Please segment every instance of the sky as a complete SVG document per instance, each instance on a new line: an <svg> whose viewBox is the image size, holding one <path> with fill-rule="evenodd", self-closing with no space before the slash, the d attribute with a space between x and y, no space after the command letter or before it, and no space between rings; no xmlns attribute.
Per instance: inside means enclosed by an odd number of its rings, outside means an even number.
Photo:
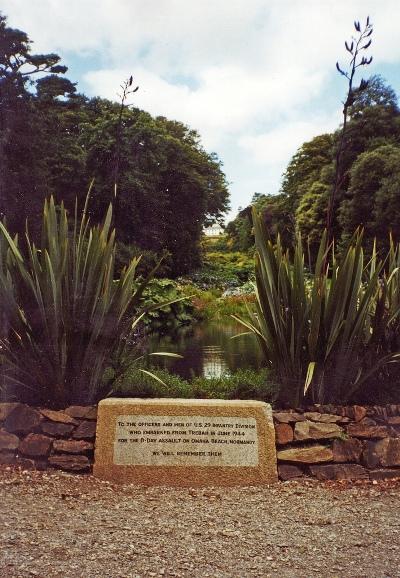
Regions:
<svg viewBox="0 0 400 578"><path fill-rule="evenodd" d="M132 101L136 106L153 114L181 121L198 131L205 150L216 153L223 164L231 195L231 210L227 216L228 220L234 217L239 207L247 206L255 192L274 194L279 192L283 172L292 156L304 141L338 127L346 85L335 69L336 59L345 67L348 60L343 43L355 33L353 23L355 19L365 22L368 14L374 27L373 42L368 54L374 57L373 64L364 70L364 76L379 74L400 94L400 46L398 28L400 17L400 0L279 0L0 0L0 11L7 16L9 25L26 31L33 42L32 53L57 52L69 69L66 77L77 83L78 91L87 95L116 99L120 83L132 74L139 89Z"/></svg>

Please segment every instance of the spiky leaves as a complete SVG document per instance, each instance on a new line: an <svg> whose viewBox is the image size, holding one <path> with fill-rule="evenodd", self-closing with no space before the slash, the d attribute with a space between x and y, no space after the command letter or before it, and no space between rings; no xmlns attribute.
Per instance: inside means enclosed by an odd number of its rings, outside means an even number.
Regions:
<svg viewBox="0 0 400 578"><path fill-rule="evenodd" d="M41 244L38 248L26 234L26 251L22 252L18 246L18 240L10 237L4 224L0 223L0 312L7 318L8 334L1 341L5 365L12 372L7 378L18 387L31 391L34 402L60 406L73 402L91 402L97 399L102 376L106 363L114 353L124 354L133 342L132 336L140 316L140 299L147 281L139 282L135 278L138 259L133 259L122 272L119 279L114 281L115 231L111 229L112 210L110 205L103 223L90 228L86 205L81 220L76 209L71 227L64 205L57 207L52 197L44 206Z"/></svg>
<svg viewBox="0 0 400 578"><path fill-rule="evenodd" d="M399 354L383 351L382 340L387 331L397 327L399 318L398 295L399 271L398 267L399 247L393 245L386 263L379 260L375 251L369 263L364 263L361 231L355 233L339 263L336 257L333 245L328 246L326 231L322 237L313 274L305 269L302 243L298 238L293 258L283 250L280 238L274 246L260 217L254 210L253 217L257 253L256 260L256 311L249 310L248 319L236 318L257 337L266 362L280 386L280 402L298 406L305 398L320 403L336 402L346 403L371 375L388 362L399 360Z"/></svg>

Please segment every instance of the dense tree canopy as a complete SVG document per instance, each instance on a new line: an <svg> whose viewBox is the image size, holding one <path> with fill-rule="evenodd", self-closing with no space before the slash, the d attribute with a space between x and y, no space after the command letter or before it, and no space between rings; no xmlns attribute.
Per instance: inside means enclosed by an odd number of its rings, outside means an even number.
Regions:
<svg viewBox="0 0 400 578"><path fill-rule="evenodd" d="M333 222L334 237L344 245L358 226L364 227L366 245L372 247L373 239L377 238L379 248L387 248L390 231L396 239L400 239L400 114L395 93L379 76L373 76L369 81L366 89L358 93L350 110L342 158L343 177L335 199L335 210ZM341 133L340 127L335 133L320 135L303 144L292 158L283 176L281 193L275 196L261 195L257 206L272 235L280 233L286 247L292 247L296 231L309 241L311 250L316 247L326 224L326 214L329 195L333 185L336 153ZM244 215L251 215L249 208L245 208L227 228L227 232L235 242L238 251L249 247L249 237L244 246L235 231L241 230Z"/></svg>
<svg viewBox="0 0 400 578"><path fill-rule="evenodd" d="M156 118L140 110L98 98L89 99L76 93L75 85L63 76L67 70L57 54L35 55L31 53L31 42L26 33L7 27L5 16L0 16L0 209L12 231L24 233L27 218L31 232L35 233L44 198L52 194L72 212L76 197L82 200L93 177L95 182L90 207L92 219L101 219L110 200L114 203L117 238L121 247L121 264L131 254L146 250L158 255L169 253L170 273L174 275L185 273L199 264L200 255L199 244L203 226L211 220L221 219L228 206L228 188L218 157L203 150L198 133L179 122L160 117ZM117 149L119 162L117 196L113 198Z"/></svg>

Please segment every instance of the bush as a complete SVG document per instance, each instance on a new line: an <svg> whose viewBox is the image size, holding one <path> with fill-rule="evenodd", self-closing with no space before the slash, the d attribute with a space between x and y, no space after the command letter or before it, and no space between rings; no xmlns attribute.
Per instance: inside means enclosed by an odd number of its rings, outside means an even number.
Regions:
<svg viewBox="0 0 400 578"><path fill-rule="evenodd" d="M144 373L137 368L128 371L113 384L113 395L128 397L158 397L216 399L256 399L266 401L273 401L276 395L276 388L273 384L268 382L268 376L266 370L256 371L248 369L237 371L231 375L225 375L218 378L212 378L196 377L190 382L163 369L150 368L151 373L163 383Z"/></svg>
<svg viewBox="0 0 400 578"><path fill-rule="evenodd" d="M194 306L190 299L187 291L184 292L178 283L169 279L152 279L143 292L143 297L142 301L143 307L151 309L147 314L144 320L144 325L151 331L156 331L163 332L172 331L182 325L189 324L195 320L194 313ZM161 305L167 301L167 305Z"/></svg>
<svg viewBox="0 0 400 578"><path fill-rule="evenodd" d="M141 315L140 310L142 294L149 280L137 282L135 278L138 259L132 259L127 267L122 270L119 279L114 280L115 253L115 231L111 229L112 211L110 206L103 224L91 228L86 214L87 200L81 221L79 223L76 209L72 225L68 220L64 206L56 207L53 198L45 202L42 227L42 241L38 249L28 236L25 252L19 248L17 239L12 239L4 225L0 221L0 319L6 322L1 341L2 357L1 374L8 391L18 399L55 407L63 407L72 403L92 403L106 393L99 387L104 370L111 357L114 361L132 354L135 344L134 332Z"/></svg>
<svg viewBox="0 0 400 578"><path fill-rule="evenodd" d="M400 248L392 243L389 254L383 262L379 260L375 251L368 263L364 263L361 232L357 232L338 263L333 246L328 247L325 232L320 243L315 269L311 275L307 274L301 239L297 241L293 261L283 249L279 238L274 246L259 215L253 210L257 254L256 259L256 277L257 287L255 312L250 309L246 318L237 318L248 330L256 334L267 366L280 386L279 401L296 407L304 400L320 403L346 403L354 399L373 376L385 369L390 362L398 362L400 358L399 348Z"/></svg>

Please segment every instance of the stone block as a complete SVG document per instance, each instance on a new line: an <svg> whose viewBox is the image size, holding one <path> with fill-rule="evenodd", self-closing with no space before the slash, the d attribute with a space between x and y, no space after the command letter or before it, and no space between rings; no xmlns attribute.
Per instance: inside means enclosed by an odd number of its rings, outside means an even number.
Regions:
<svg viewBox="0 0 400 578"><path fill-rule="evenodd" d="M1 430L0 433L0 451L14 451L18 448L20 440L19 440L18 436L3 430Z"/></svg>
<svg viewBox="0 0 400 578"><path fill-rule="evenodd" d="M294 435L294 439L298 441L314 440L338 438L344 433L341 427L334 423L316 423L308 420L303 422L298 422L295 424Z"/></svg>
<svg viewBox="0 0 400 578"><path fill-rule="evenodd" d="M10 465L15 464L16 459L15 452L11 451L1 451L0 454L0 464L3 465Z"/></svg>
<svg viewBox="0 0 400 578"><path fill-rule="evenodd" d="M295 412L274 412L273 415L274 420L279 423L293 423L299 421L303 421L306 419L302 414Z"/></svg>
<svg viewBox="0 0 400 578"><path fill-rule="evenodd" d="M331 414L315 412L306 412L303 414L306 419L313 422L330 423L337 423L341 421L342 420L342 416Z"/></svg>
<svg viewBox="0 0 400 578"><path fill-rule="evenodd" d="M370 470L369 475L371 480L383 480L400 478L400 469L378 469L376 470Z"/></svg>
<svg viewBox="0 0 400 578"><path fill-rule="evenodd" d="M293 428L287 423L278 423L275 425L276 443L279 445L284 445L289 443L293 441L294 434L293 433Z"/></svg>
<svg viewBox="0 0 400 578"><path fill-rule="evenodd" d="M4 403L0 403L0 422L3 422L8 416L17 406L23 405L17 402L6 402Z"/></svg>
<svg viewBox="0 0 400 578"><path fill-rule="evenodd" d="M361 441L357 439L349 438L351 439L341 440L336 439L333 443L332 448L334 458L334 462L359 462L363 450L363 446Z"/></svg>
<svg viewBox="0 0 400 578"><path fill-rule="evenodd" d="M8 415L4 423L4 427L8 432L12 433L25 434L33 431L38 427L42 419L42 417L38 411L24 404L17 404Z"/></svg>
<svg viewBox="0 0 400 578"><path fill-rule="evenodd" d="M51 448L53 440L50 438L41 434L30 433L25 439L20 442L19 448L19 452L25 456L32 457L44 457L49 455Z"/></svg>
<svg viewBox="0 0 400 578"><path fill-rule="evenodd" d="M400 425L400 416L392 416L387 418L387 423L390 425Z"/></svg>
<svg viewBox="0 0 400 578"><path fill-rule="evenodd" d="M313 446L299 447L295 447L278 451L277 456L278 461L284 461L308 464L326 462L333 460L333 453L331 448L321 445L311 445Z"/></svg>
<svg viewBox="0 0 400 578"><path fill-rule="evenodd" d="M87 452L93 451L94 447L93 443L82 440L55 440L53 443L53 449L55 452L73 454L83 454Z"/></svg>
<svg viewBox="0 0 400 578"><path fill-rule="evenodd" d="M41 431L45 434L54 437L69 437L76 426L62 423L50 422L45 421L41 423Z"/></svg>
<svg viewBox="0 0 400 578"><path fill-rule="evenodd" d="M389 467L396 466L400 466L400 439L396 438L387 438L374 442L367 442L363 454L363 462L370 468L374 468L378 466Z"/></svg>
<svg viewBox="0 0 400 578"><path fill-rule="evenodd" d="M76 419L97 420L97 406L70 406L65 409L65 413Z"/></svg>
<svg viewBox="0 0 400 578"><path fill-rule="evenodd" d="M50 421L58 423L69 424L74 425L78 425L78 422L72 417L66 413L62 411L56 411L47 409L43 409L39 412Z"/></svg>
<svg viewBox="0 0 400 578"><path fill-rule="evenodd" d="M62 454L58 455L53 455L48 458L48 464L53 467L67 471L78 472L84 472L88 471L91 467L91 463L87 456L81 455L73 455Z"/></svg>
<svg viewBox="0 0 400 578"><path fill-rule="evenodd" d="M100 402L98 412L94 474L100 478L116 482L133 482L139 484L159 486L240 486L263 485L277 481L275 438L271 407L263 402L239 400L234 401L191 399L108 399Z"/></svg>
<svg viewBox="0 0 400 578"><path fill-rule="evenodd" d="M364 439L383 438L390 436L390 430L387 426L370 425L366 425L358 423L352 423L347 426L347 431L348 435L352 437L356 437Z"/></svg>
<svg viewBox="0 0 400 578"><path fill-rule="evenodd" d="M293 479L299 478L304 476L304 472L297 466L290 464L278 464L278 475L281 480L286 481Z"/></svg>
<svg viewBox="0 0 400 578"><path fill-rule="evenodd" d="M96 421L82 421L72 435L73 438L76 439L93 440L96 435Z"/></svg>
<svg viewBox="0 0 400 578"><path fill-rule="evenodd" d="M326 465L314 465L310 466L310 472L319 480L336 480L351 479L355 480L360 479L368 479L369 477L368 472L360 464L328 464Z"/></svg>

